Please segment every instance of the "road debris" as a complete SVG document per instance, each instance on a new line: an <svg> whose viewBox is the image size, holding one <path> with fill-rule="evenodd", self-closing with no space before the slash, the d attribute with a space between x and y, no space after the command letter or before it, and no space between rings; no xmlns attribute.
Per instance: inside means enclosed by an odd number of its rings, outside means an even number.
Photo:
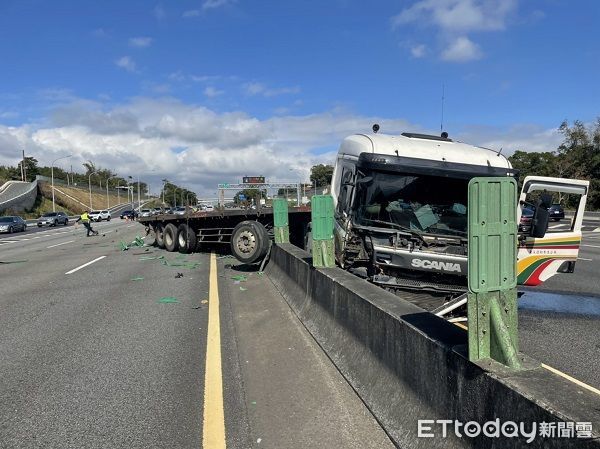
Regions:
<svg viewBox="0 0 600 449"><path fill-rule="evenodd" d="M138 276L131 278L131 281L139 281L144 280L144 277Z"/></svg>
<svg viewBox="0 0 600 449"><path fill-rule="evenodd" d="M176 298L172 297L164 297L160 299L159 298L158 303L164 304L175 303L179 303L179 302Z"/></svg>
<svg viewBox="0 0 600 449"><path fill-rule="evenodd" d="M183 277L183 273L179 273L179 271L175 276L175 278L181 278Z"/></svg>

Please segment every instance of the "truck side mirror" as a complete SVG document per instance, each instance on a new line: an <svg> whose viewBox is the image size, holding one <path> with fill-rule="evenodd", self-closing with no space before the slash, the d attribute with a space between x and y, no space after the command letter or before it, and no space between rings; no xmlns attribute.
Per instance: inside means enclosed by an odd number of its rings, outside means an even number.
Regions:
<svg viewBox="0 0 600 449"><path fill-rule="evenodd" d="M549 214L547 209L539 201L536 208L532 219L532 223L530 235L535 238L544 238L548 225L549 221Z"/></svg>

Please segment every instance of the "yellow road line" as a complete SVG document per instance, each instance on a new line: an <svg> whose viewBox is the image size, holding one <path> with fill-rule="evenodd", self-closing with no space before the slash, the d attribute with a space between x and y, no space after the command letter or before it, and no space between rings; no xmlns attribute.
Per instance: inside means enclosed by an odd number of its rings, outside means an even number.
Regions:
<svg viewBox="0 0 600 449"><path fill-rule="evenodd" d="M208 330L205 373L204 398L203 445L203 449L220 449L226 447L224 417L222 371L221 362L221 346L217 266L215 253L211 253L210 267Z"/></svg>
<svg viewBox="0 0 600 449"><path fill-rule="evenodd" d="M599 395L600 395L600 390L597 389L585 383L554 368L550 366L546 365L542 363L541 366L546 369L572 382L583 388L588 390Z"/></svg>
<svg viewBox="0 0 600 449"><path fill-rule="evenodd" d="M557 369L543 363L541 363L541 367L545 368L553 373L558 375L585 389L594 393L600 395L600 390L597 389ZM468 330L468 327L461 323L452 323L463 329Z"/></svg>

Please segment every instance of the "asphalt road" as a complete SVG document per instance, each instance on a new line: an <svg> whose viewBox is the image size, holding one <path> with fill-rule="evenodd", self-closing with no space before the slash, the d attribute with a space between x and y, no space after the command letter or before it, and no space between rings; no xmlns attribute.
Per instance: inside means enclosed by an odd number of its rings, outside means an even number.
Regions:
<svg viewBox="0 0 600 449"><path fill-rule="evenodd" d="M83 227L34 228L23 234L0 235L0 448L201 448L206 414L215 407L212 403L205 407L209 299L215 292L210 283L210 254L177 255L149 247L120 250L119 241L130 242L144 231L138 223L115 220L94 225L102 235L87 238ZM222 354L223 417L227 446L231 448L391 447L391 443L376 421L300 323L267 278L229 258L217 258L216 270L220 304L220 346ZM599 235L593 221L587 227L575 274L557 276L535 294L529 292L520 300L520 349L539 360L600 389L600 302L600 298L587 298L597 290ZM553 280L570 295L549 295ZM571 295L574 291L585 292L585 297ZM197 264L180 266L184 260ZM166 259L175 267L161 264Z"/></svg>
<svg viewBox="0 0 600 449"><path fill-rule="evenodd" d="M35 238L0 247L0 277L1 281L0 322L0 448L37 448L198 447L201 436L202 396L203 383L202 369L207 310L197 308L207 289L206 270L187 270L182 278L174 278L176 268L166 267L153 260L139 261L143 257L154 254L151 248L131 249L122 253L117 247L120 240L131 241L142 228L136 224L112 222L94 225L104 236L86 238L83 226L52 229L36 233ZM162 297L177 297L179 304L159 303ZM65 274L103 255L103 259L70 274ZM205 264L207 256L199 254L192 258ZM139 275L143 280L133 281Z"/></svg>
<svg viewBox="0 0 600 449"><path fill-rule="evenodd" d="M205 379L210 369L207 345L209 304L216 290L209 282L211 254L178 255L148 247L120 250L119 241L131 242L144 228L136 223L117 220L95 224L101 236L87 238L83 227L67 226L1 237L0 256L0 448L202 448L207 413L219 407L206 399ZM342 447L373 448L392 447L387 437L360 400L289 309L266 277L231 264L236 261L225 257L216 264L221 327L219 345L222 355L223 414L228 448L267 447L271 448ZM243 280L231 279L243 275Z"/></svg>

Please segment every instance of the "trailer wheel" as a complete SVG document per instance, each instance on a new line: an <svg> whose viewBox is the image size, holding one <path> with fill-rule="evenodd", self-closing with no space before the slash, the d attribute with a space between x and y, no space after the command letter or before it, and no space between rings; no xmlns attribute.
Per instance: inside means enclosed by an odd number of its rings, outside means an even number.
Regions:
<svg viewBox="0 0 600 449"><path fill-rule="evenodd" d="M263 258L267 253L269 246L269 239L268 234L265 228L261 223L253 221L243 221L236 226L233 231L230 245L233 255L241 262L249 264L253 263Z"/></svg>
<svg viewBox="0 0 600 449"><path fill-rule="evenodd" d="M184 253L189 253L193 252L196 248L197 243L197 239L196 235L194 231L191 227L186 224L181 224L178 228L178 240L179 252Z"/></svg>
<svg viewBox="0 0 600 449"><path fill-rule="evenodd" d="M155 237L155 243L158 248L163 249L165 248L164 239L164 230L162 226L163 225L157 225L152 229L154 229Z"/></svg>
<svg viewBox="0 0 600 449"><path fill-rule="evenodd" d="M174 224L170 223L165 226L163 233L163 237L165 249L170 252L177 251L178 247L178 229Z"/></svg>

